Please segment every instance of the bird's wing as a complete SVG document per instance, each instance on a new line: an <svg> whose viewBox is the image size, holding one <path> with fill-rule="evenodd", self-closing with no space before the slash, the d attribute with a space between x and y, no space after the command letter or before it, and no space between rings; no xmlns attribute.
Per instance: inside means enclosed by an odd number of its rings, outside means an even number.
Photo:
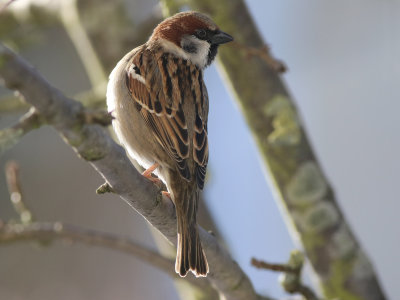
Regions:
<svg viewBox="0 0 400 300"><path fill-rule="evenodd" d="M188 180L191 179L190 172L186 160L189 156L189 140L187 126L182 107L181 101L175 97L172 97L172 79L165 74L168 62L167 60L159 62L155 59L150 51L145 50L139 52L133 58L131 64L128 64L127 75L127 84L133 99L136 103L141 115L159 143L168 154L176 163L181 176Z"/></svg>
<svg viewBox="0 0 400 300"><path fill-rule="evenodd" d="M205 173L208 159L208 148L206 124L208 109L208 100L201 72L198 68L188 64L185 60L178 61L178 58L164 54L157 60L149 50L145 49L136 53L127 65L126 74L127 85L138 110L153 133L155 138L176 163L181 176L187 180L192 178L187 163L189 155L190 142L193 143L193 156L196 163L195 174L198 186L202 188L204 184ZM194 74L201 85L189 82L196 105L195 130L193 141L189 139L186 117L182 108L185 92L184 88L188 84L183 84L184 80L190 80ZM176 68L179 63L183 68Z"/></svg>
<svg viewBox="0 0 400 300"><path fill-rule="evenodd" d="M195 171L197 183L200 189L203 189L208 161L209 152L208 143L207 129L208 113L208 95L206 87L204 83L203 78L201 70L198 75L194 77L198 84L192 84L192 94L195 100L196 106L196 112L193 141L193 156L196 163Z"/></svg>

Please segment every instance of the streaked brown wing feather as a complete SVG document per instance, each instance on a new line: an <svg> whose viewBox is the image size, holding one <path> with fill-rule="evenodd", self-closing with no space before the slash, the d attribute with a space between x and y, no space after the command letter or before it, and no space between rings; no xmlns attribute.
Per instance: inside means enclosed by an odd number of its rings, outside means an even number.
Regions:
<svg viewBox="0 0 400 300"><path fill-rule="evenodd" d="M155 136L156 140L161 144L170 157L174 159L181 176L188 180L192 178L186 161L189 156L189 140L186 121L182 107L181 98L172 93L172 80L168 79L170 76L165 72L168 72L168 58L161 59L157 65L156 61L150 52L145 50L139 52L132 58L132 62L127 65L127 85L131 93L133 99L137 104L140 109L140 113ZM145 82L144 84L135 74L143 77Z"/></svg>
<svg viewBox="0 0 400 300"><path fill-rule="evenodd" d="M194 88L194 94L196 94L196 108L195 129L195 133L193 137L193 157L197 164L195 170L197 183L200 189L203 189L208 161L209 152L208 145L207 128L208 106L208 96L207 91L205 85L203 81L202 75L199 71L198 77L197 75L198 84L192 85L196 88Z"/></svg>
<svg viewBox="0 0 400 300"><path fill-rule="evenodd" d="M202 73L198 68L184 60L165 54L156 60L150 51L144 49L136 54L127 67L127 85L138 108L147 125L151 128L156 139L163 147L170 157L174 159L180 173L185 179L190 180L191 176L187 163L189 156L189 142L193 144L193 158L195 162L195 176L199 188L203 189L208 159L207 124L208 106L208 98L207 91L202 78ZM189 137L185 114L182 107L185 94L185 87L184 80L188 80L191 88L191 95L194 100L196 111L194 130L194 136L190 142ZM140 75L145 82L140 81L136 75Z"/></svg>

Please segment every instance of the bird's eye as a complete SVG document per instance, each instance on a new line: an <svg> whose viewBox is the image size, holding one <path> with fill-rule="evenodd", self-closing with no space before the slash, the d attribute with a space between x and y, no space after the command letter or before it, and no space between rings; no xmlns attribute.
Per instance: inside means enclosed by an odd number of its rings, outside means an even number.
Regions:
<svg viewBox="0 0 400 300"><path fill-rule="evenodd" d="M207 35L207 34L206 30L202 29L200 29L196 31L196 36L200 39L205 39Z"/></svg>

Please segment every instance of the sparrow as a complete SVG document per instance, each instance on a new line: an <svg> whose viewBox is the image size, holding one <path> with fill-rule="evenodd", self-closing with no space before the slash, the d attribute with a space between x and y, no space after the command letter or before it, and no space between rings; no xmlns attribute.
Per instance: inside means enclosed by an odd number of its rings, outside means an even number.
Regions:
<svg viewBox="0 0 400 300"><path fill-rule="evenodd" d="M107 105L114 118L113 127L120 141L130 156L147 170L141 174L153 181L157 180L150 175L154 172L167 186L169 196L175 205L177 221L177 250L175 270L182 278L190 271L197 277L205 277L209 271L208 263L199 238L196 219L199 196L199 191L203 190L209 154L207 135L207 125L209 105L207 91L203 78L203 70L212 63L216 56L219 45L232 41L232 36L220 30L216 24L207 16L198 12L182 12L166 19L157 26L146 43L132 50L120 60L110 75L107 91Z"/></svg>

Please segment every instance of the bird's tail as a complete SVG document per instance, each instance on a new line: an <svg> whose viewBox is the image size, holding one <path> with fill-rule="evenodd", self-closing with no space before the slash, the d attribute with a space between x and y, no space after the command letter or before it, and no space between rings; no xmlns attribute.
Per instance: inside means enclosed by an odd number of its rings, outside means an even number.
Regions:
<svg viewBox="0 0 400 300"><path fill-rule="evenodd" d="M196 218L197 212L197 206L199 195L198 191L190 191L190 189L183 189L182 193L177 195L175 203L177 218L177 230L178 234L177 241L177 253L175 267L175 271L182 277L186 276L189 270L197 277L204 277L208 274L209 269L206 257L202 247L197 228Z"/></svg>

